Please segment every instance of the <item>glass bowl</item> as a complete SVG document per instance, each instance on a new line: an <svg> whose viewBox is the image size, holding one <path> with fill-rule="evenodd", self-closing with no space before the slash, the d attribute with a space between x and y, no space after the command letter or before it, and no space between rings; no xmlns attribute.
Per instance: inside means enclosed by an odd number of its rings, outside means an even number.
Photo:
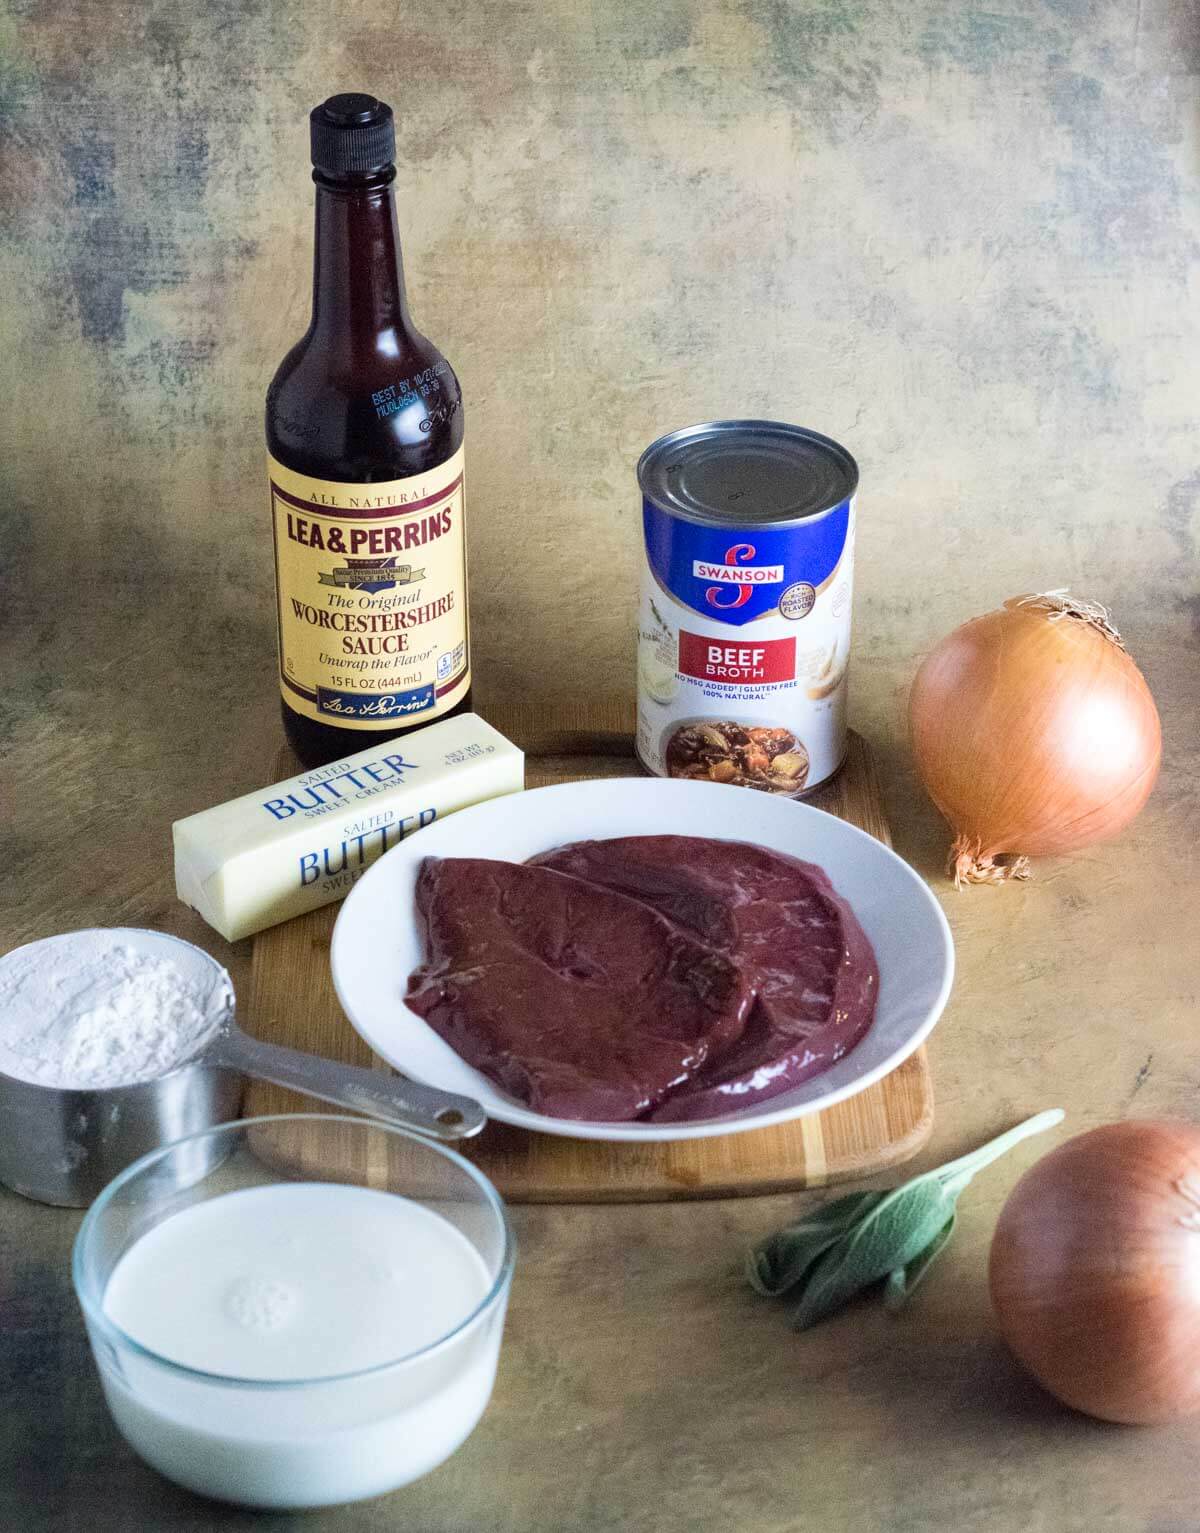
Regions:
<svg viewBox="0 0 1200 1533"><path fill-rule="evenodd" d="M239 1504L280 1510L327 1506L373 1497L411 1482L448 1458L471 1433L491 1397L514 1262L514 1240L502 1201L488 1180L465 1159L437 1142L366 1119L328 1114L287 1114L220 1125L145 1155L111 1182L86 1215L74 1245L73 1278L105 1396L117 1425L133 1449L164 1476L200 1494ZM196 1182L197 1151L217 1166Z"/></svg>

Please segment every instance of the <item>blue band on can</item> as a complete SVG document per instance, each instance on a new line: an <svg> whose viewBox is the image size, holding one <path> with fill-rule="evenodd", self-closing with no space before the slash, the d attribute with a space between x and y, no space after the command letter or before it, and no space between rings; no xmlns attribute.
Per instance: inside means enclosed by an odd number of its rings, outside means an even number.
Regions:
<svg viewBox="0 0 1200 1533"><path fill-rule="evenodd" d="M711 527L684 520L643 499L643 514L646 554L655 578L678 602L711 620L739 626L777 610L782 592L801 581L819 590L837 568L845 550L852 505L848 498L823 515L782 527Z"/></svg>

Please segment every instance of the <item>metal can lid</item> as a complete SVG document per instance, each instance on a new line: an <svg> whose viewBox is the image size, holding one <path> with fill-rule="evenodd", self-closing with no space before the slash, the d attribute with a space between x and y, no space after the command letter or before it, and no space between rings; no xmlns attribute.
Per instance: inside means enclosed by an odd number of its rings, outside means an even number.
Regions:
<svg viewBox="0 0 1200 1533"><path fill-rule="evenodd" d="M776 524L810 518L835 508L855 492L859 472L853 456L835 441L807 428L764 420L725 420L689 427L661 437L645 451L638 463L638 478L644 495L654 504L689 521L718 526Z"/></svg>

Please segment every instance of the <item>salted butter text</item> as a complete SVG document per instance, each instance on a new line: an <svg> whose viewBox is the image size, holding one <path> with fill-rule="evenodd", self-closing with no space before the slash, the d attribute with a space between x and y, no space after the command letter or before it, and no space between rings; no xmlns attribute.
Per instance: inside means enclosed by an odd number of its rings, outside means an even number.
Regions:
<svg viewBox="0 0 1200 1533"><path fill-rule="evenodd" d="M397 780L403 781L404 770L417 770L416 763L406 760L400 753L381 757L378 762L363 764L307 786L301 792L290 792L278 798L267 800L262 807L278 820L285 820L297 813L303 813L341 803L375 790L373 785L393 783Z"/></svg>

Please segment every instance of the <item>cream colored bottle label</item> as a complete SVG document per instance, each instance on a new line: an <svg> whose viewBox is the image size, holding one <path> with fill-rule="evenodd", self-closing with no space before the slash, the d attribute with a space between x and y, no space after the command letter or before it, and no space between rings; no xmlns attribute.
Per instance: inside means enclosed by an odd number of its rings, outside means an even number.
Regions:
<svg viewBox="0 0 1200 1533"><path fill-rule="evenodd" d="M281 687L291 709L319 722L360 731L394 730L399 723L432 721L457 705L470 685L464 527L464 455L461 447L451 459L426 473L392 481L358 484L318 479L295 472L268 455L274 529Z"/></svg>

